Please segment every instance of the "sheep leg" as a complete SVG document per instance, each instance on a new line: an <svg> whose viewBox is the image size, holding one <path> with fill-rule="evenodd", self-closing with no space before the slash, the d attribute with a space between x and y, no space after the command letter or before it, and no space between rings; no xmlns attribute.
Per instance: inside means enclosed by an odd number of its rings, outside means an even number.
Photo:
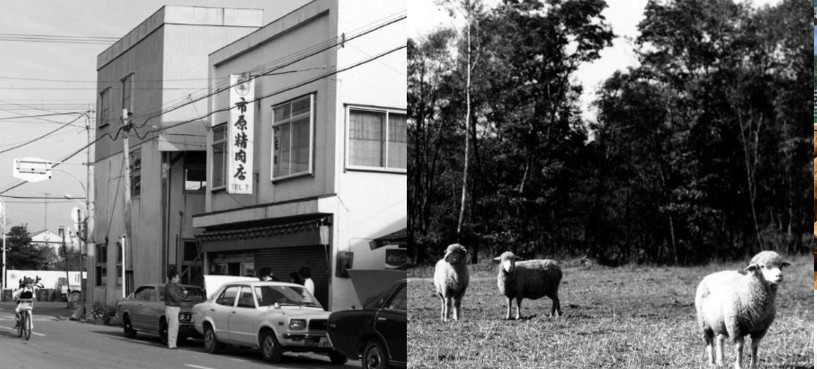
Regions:
<svg viewBox="0 0 817 369"><path fill-rule="evenodd" d="M521 308L521 303L523 299L522 297L517 297L516 302L517 300L516 319L517 320L519 320L521 317L521 312L520 314Z"/></svg>
<svg viewBox="0 0 817 369"><path fill-rule="evenodd" d="M765 334L765 332L761 334L752 334L751 353L751 357L750 368L755 369L757 368L759 364L758 353L759 345L761 341Z"/></svg>
<svg viewBox="0 0 817 369"><path fill-rule="evenodd" d="M715 364L715 358L713 350L714 336L714 332L710 329L704 329L703 336L706 343L706 347L709 365L714 366Z"/></svg>
<svg viewBox="0 0 817 369"><path fill-rule="evenodd" d="M511 311L513 303L513 299L511 297L507 297L507 307L506 320L510 320L511 318Z"/></svg>
<svg viewBox="0 0 817 369"><path fill-rule="evenodd" d="M742 369L743 358L744 338L743 336L737 336L734 340L736 351L735 369Z"/></svg>
<svg viewBox="0 0 817 369"><path fill-rule="evenodd" d="M723 365L723 357L724 359L723 348L724 337L722 334L718 334L715 340L716 360L715 365L719 367Z"/></svg>
<svg viewBox="0 0 817 369"><path fill-rule="evenodd" d="M557 317L561 316L561 311L559 298L557 293L555 293L551 299L552 299L551 317Z"/></svg>
<svg viewBox="0 0 817 369"><path fill-rule="evenodd" d="M454 321L459 320L460 314L461 302L461 298L454 297L452 303L453 301L453 317Z"/></svg>
<svg viewBox="0 0 817 369"><path fill-rule="evenodd" d="M443 322L448 321L448 319L450 312L450 298L444 296L443 301Z"/></svg>

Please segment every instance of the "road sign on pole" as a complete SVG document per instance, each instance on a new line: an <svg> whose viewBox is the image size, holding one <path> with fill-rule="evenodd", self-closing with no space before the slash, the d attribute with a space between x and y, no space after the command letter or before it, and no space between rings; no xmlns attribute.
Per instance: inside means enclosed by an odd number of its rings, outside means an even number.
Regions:
<svg viewBox="0 0 817 369"><path fill-rule="evenodd" d="M53 162L37 158L25 158L21 159L15 159L13 169L13 177L30 182L37 182L50 179L51 178Z"/></svg>

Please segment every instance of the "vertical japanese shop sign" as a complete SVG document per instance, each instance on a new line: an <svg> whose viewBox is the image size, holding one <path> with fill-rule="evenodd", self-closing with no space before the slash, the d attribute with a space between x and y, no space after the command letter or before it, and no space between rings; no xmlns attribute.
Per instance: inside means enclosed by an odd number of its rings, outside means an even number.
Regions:
<svg viewBox="0 0 817 369"><path fill-rule="evenodd" d="M254 99L254 80L250 79L248 74L243 75L230 75L230 82L231 87L229 99L231 108L230 113L228 147L228 157L227 192L233 194L252 194L253 168L254 116L254 112L252 100Z"/></svg>

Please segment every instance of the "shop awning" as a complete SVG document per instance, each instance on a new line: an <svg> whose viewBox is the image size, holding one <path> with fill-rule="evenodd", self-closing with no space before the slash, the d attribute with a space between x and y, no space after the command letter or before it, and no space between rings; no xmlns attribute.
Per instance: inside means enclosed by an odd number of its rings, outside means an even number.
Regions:
<svg viewBox="0 0 817 369"><path fill-rule="evenodd" d="M196 235L196 239L203 245L202 252L226 251L240 249L260 249L272 247L283 247L305 245L317 245L322 243L319 230L321 225L328 223L327 218L321 218L275 225L224 230L212 230Z"/></svg>
<svg viewBox="0 0 817 369"><path fill-rule="evenodd" d="M389 245L397 245L402 248L407 247L407 228L402 229L397 231L375 239L369 242L370 248L372 250Z"/></svg>

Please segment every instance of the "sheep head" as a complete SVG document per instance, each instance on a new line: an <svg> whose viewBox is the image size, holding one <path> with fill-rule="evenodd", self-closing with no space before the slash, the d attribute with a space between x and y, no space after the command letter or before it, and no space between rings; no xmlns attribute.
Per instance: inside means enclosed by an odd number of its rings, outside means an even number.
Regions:
<svg viewBox="0 0 817 369"><path fill-rule="evenodd" d="M779 254L773 251L762 251L752 258L749 265L744 269L746 272L758 274L766 281L770 284L776 284L783 281L783 276L782 269L790 265L790 263L786 262Z"/></svg>
<svg viewBox="0 0 817 369"><path fill-rule="evenodd" d="M503 253L498 257L494 258L494 260L500 262L500 267L507 273L512 273L515 268L515 262L521 259L509 251Z"/></svg>
<svg viewBox="0 0 817 369"><path fill-rule="evenodd" d="M457 265L465 263L467 251L465 247L459 244L455 243L448 246L445 252L443 259L447 262L452 265Z"/></svg>

